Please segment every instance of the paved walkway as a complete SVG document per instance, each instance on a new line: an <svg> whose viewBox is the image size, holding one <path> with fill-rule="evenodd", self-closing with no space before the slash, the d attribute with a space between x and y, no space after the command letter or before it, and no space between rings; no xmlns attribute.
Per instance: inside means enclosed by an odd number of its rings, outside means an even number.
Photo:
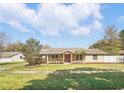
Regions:
<svg viewBox="0 0 124 93"><path fill-rule="evenodd" d="M41 74L39 73L44 74L50 74L51 73L58 74L71 73L84 73L89 74L94 73L98 73L111 72L120 72L118 71L16 71L12 73L24 74L28 74L31 73L29 74L36 73ZM123 72L124 72L124 71L120 71Z"/></svg>

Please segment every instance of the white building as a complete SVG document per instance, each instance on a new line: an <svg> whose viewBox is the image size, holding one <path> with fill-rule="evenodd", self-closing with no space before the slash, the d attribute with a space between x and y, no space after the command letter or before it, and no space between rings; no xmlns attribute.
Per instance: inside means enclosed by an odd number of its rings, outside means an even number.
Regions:
<svg viewBox="0 0 124 93"><path fill-rule="evenodd" d="M3 63L8 62L20 62L24 61L23 58L23 54L19 52L2 52L0 60L0 63L5 62Z"/></svg>

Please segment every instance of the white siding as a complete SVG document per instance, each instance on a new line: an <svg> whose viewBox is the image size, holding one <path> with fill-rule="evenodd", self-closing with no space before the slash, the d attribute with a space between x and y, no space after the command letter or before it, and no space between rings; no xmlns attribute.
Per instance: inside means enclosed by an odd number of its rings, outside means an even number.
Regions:
<svg viewBox="0 0 124 93"><path fill-rule="evenodd" d="M87 62L92 62L97 63L95 62L99 63L101 62L104 63L102 62L109 63L124 63L124 55L98 55L97 54L98 58L97 60L93 60L93 55L86 55L84 62L89 63Z"/></svg>
<svg viewBox="0 0 124 93"><path fill-rule="evenodd" d="M117 59L118 62L123 62L124 64L124 56L119 56Z"/></svg>
<svg viewBox="0 0 124 93"><path fill-rule="evenodd" d="M124 56L119 56L121 55L115 56L117 55L113 56L115 55L105 55L104 58L104 62L113 63L117 63L124 62Z"/></svg>
<svg viewBox="0 0 124 93"><path fill-rule="evenodd" d="M19 57L23 56L22 57L24 56L22 54L18 54L9 58L0 58L0 63L5 62L20 62L25 61Z"/></svg>
<svg viewBox="0 0 124 93"><path fill-rule="evenodd" d="M97 60L95 60L93 59L93 55L86 55L85 58L84 62L88 63L89 62L94 62L92 63L96 62L100 63L98 62L104 62L104 55L97 55Z"/></svg>

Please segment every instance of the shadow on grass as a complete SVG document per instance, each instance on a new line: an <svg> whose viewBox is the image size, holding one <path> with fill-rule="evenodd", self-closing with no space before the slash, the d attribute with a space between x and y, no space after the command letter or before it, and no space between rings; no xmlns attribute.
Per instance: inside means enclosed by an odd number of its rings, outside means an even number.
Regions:
<svg viewBox="0 0 124 93"><path fill-rule="evenodd" d="M107 69L106 72L100 73L70 73L70 71L80 71L78 70L83 71L85 70L90 71L97 71L102 70L104 69L87 68L76 68L78 69L61 70L54 71L53 73L48 74L46 79L40 79L32 80L26 83L29 84L21 89L27 90L25 89L36 90L65 90L72 89L83 90L83 89L87 90L87 89L91 90L95 90L98 89L96 90L113 89L124 89L124 73L122 72L107 72Z"/></svg>

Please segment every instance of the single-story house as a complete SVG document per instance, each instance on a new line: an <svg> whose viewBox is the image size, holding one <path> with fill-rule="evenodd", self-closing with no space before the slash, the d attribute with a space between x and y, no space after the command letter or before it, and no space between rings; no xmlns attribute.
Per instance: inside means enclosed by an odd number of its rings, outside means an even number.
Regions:
<svg viewBox="0 0 124 93"><path fill-rule="evenodd" d="M40 51L40 55L46 64L47 63L118 63L123 62L124 64L124 51L120 51L119 55L108 55L104 52L98 49L90 49L74 48L51 48L49 49L43 49ZM83 60L82 51L81 53L82 49L85 53L85 57Z"/></svg>
<svg viewBox="0 0 124 93"><path fill-rule="evenodd" d="M40 53L42 57L45 61L47 63L82 63L97 62L104 62L104 56L106 53L98 49L90 49L74 48L52 48L48 49L41 49ZM83 60L82 52L80 51L84 51L86 56L85 57Z"/></svg>
<svg viewBox="0 0 124 93"><path fill-rule="evenodd" d="M23 58L23 54L19 52L4 52L0 53L1 54L0 59L0 63L3 62L20 62L25 61L21 58Z"/></svg>

